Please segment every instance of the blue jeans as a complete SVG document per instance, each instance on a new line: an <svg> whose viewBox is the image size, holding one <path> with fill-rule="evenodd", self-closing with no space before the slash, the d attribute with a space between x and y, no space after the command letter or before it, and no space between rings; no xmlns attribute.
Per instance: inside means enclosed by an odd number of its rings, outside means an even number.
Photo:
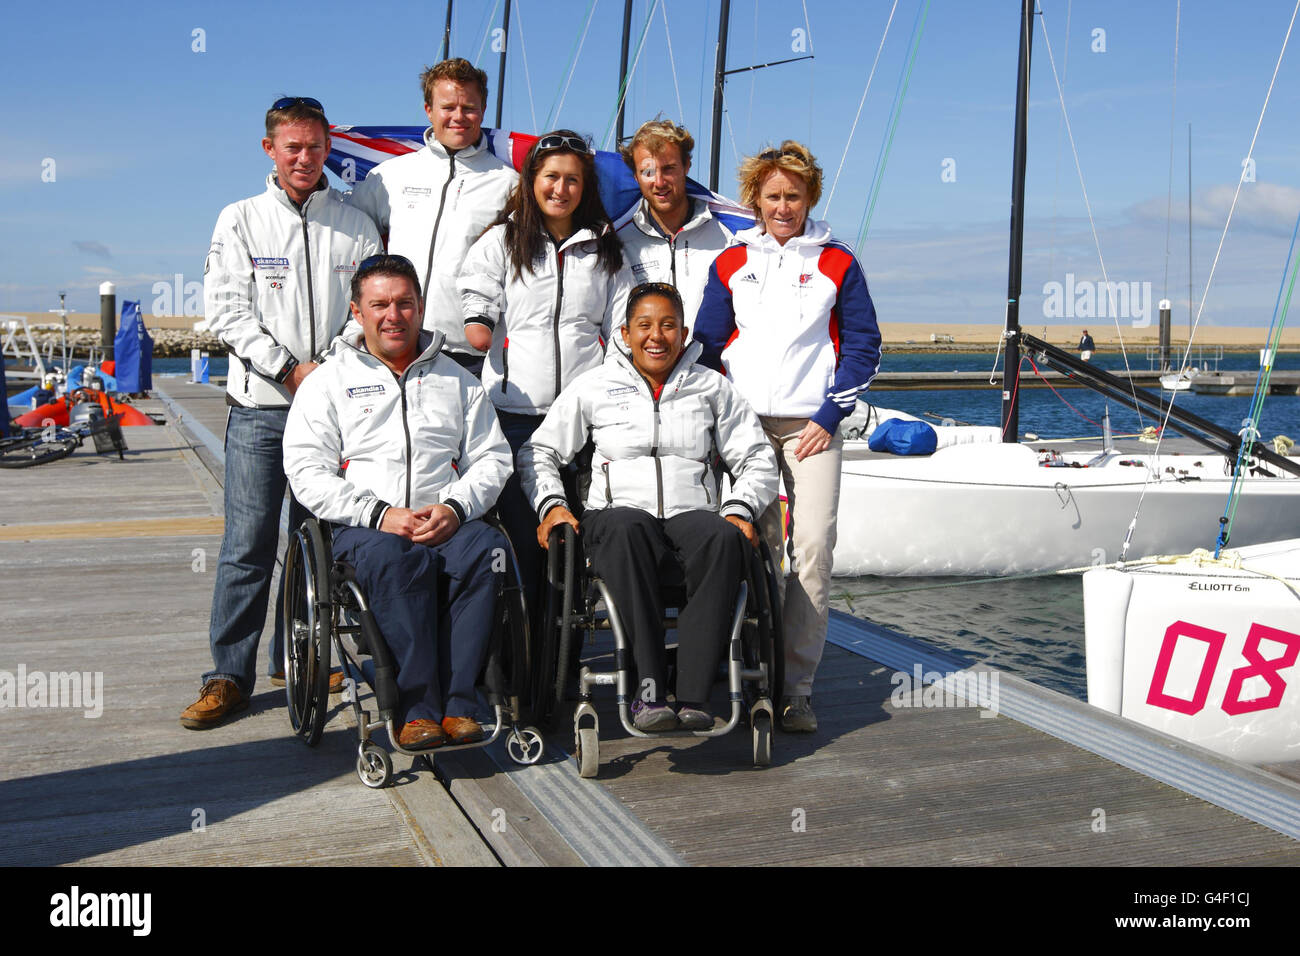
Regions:
<svg viewBox="0 0 1300 956"><path fill-rule="evenodd" d="M202 679L223 678L232 680L245 695L251 694L255 685L257 648L266 619L269 594L277 558L280 517L288 481L283 471L282 438L289 410L231 407L225 435L225 527L216 577L210 624L210 642L214 666ZM283 636L280 598L277 594L274 633L269 656L268 674L277 674L283 669ZM309 513L290 495L289 528L296 529Z"/></svg>

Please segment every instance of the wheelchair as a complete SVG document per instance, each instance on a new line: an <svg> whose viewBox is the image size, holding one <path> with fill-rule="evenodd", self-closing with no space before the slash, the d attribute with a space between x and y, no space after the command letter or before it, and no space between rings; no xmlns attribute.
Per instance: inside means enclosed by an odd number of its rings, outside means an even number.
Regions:
<svg viewBox="0 0 1300 956"><path fill-rule="evenodd" d="M783 655L782 619L777 567L765 541L752 553L748 577L739 588L724 662L730 711L723 725L704 730L640 731L633 724L630 710L634 694L631 638L625 630L616 602L603 580L591 570L582 550L580 537L568 523L552 528L547 555L547 568L532 691L537 722L554 727L562 713L573 705L574 752L582 778L595 778L599 769L599 719L591 699L594 686L614 686L620 723L628 734L643 738L678 737L720 737L733 731L744 717L751 730L754 767L770 765L774 719L773 695L782 687ZM598 630L613 633L615 669L599 672L578 659L583 636L594 643ZM685 582L665 582L666 630L676 625L674 610L685 603Z"/></svg>
<svg viewBox="0 0 1300 956"><path fill-rule="evenodd" d="M356 770L362 784L379 789L391 783L393 767L389 752L372 740L372 733L384 728L395 751L433 763L433 750L410 751L399 746L396 720L399 701L395 662L356 579L353 567L333 559L330 525L312 517L291 534L282 568L285 689L293 733L313 748L319 741L330 712L329 687L331 660L340 660L346 677L344 695L354 713L358 735ZM526 709L530 667L529 618L511 547L510 566L496 604L495 619L478 688L493 711L493 721L483 724L484 739L472 743L444 745L437 749L442 753L487 746L505 735L507 755L518 765L535 764L545 752L541 734L530 723ZM373 722L357 691L363 679L373 690L377 718ZM486 522L505 533L493 515Z"/></svg>

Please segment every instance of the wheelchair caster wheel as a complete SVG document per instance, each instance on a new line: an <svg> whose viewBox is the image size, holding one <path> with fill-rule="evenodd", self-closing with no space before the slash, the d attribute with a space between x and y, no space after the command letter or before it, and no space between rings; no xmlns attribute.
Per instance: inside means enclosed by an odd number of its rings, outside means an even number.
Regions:
<svg viewBox="0 0 1300 956"><path fill-rule="evenodd" d="M362 783L368 787L374 789L382 788L388 785L392 778L392 762L388 752L373 744L368 744L363 747L359 753L357 760L357 773Z"/></svg>
<svg viewBox="0 0 1300 956"><path fill-rule="evenodd" d="M593 778L597 776L599 765L599 742L597 729L591 727L583 727L578 729L576 738L575 755L578 761L580 777L585 778Z"/></svg>
<svg viewBox="0 0 1300 956"><path fill-rule="evenodd" d="M772 719L770 714L764 711L760 711L754 715L752 722L753 752L753 763L755 767L765 767L770 765L772 744Z"/></svg>
<svg viewBox="0 0 1300 956"><path fill-rule="evenodd" d="M540 734L535 728L529 727L519 730L513 730L506 741L507 754L514 763L521 765L531 765L537 763L544 754L544 743Z"/></svg>

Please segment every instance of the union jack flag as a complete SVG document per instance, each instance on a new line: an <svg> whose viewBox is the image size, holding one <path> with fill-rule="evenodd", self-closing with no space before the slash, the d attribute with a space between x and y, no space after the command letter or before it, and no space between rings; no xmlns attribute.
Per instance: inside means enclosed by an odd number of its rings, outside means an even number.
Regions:
<svg viewBox="0 0 1300 956"><path fill-rule="evenodd" d="M350 185L361 182L375 165L387 159L423 148L425 126L362 126L340 125L331 127L331 152L326 162L328 168ZM596 153L598 185L602 203L617 230L632 217L641 196L635 177L618 153L603 150ZM753 212L688 177L687 194L708 203L711 213L733 232L754 226ZM519 170L528 151L539 136L484 127L483 132L494 155Z"/></svg>

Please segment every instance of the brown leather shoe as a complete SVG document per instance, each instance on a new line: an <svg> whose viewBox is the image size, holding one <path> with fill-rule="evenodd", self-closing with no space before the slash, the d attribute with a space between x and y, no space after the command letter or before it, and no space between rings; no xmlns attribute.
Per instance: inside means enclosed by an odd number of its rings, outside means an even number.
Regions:
<svg viewBox="0 0 1300 956"><path fill-rule="evenodd" d="M432 749L440 746L447 742L447 737L439 723L431 719L419 719L406 723L398 735L398 745L404 749L416 751Z"/></svg>
<svg viewBox="0 0 1300 956"><path fill-rule="evenodd" d="M215 678L207 681L203 686L198 700L183 711L179 721L185 728L200 730L218 726L234 715L248 708L250 702L233 681L221 678Z"/></svg>
<svg viewBox="0 0 1300 956"><path fill-rule="evenodd" d="M482 740L484 736L484 731L480 724L472 718L447 716L442 720L442 728L452 744L463 744L476 742Z"/></svg>
<svg viewBox="0 0 1300 956"><path fill-rule="evenodd" d="M344 687L345 677L341 670L335 670L330 673L328 689L328 693L333 694L341 693ZM270 682L273 686L280 687L284 687L286 683L284 672L280 672L270 676Z"/></svg>

